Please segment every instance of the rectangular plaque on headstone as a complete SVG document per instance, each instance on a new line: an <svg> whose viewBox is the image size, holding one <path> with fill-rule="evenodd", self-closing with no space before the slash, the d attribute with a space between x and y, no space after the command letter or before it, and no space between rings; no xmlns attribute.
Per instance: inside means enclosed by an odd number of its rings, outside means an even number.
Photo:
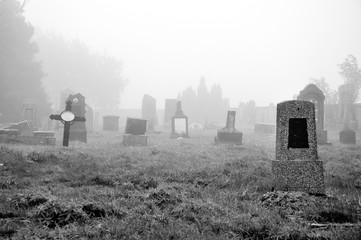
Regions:
<svg viewBox="0 0 361 240"><path fill-rule="evenodd" d="M307 119L305 118L290 118L289 121L289 127L288 144L288 148L309 148L308 140L307 125Z"/></svg>

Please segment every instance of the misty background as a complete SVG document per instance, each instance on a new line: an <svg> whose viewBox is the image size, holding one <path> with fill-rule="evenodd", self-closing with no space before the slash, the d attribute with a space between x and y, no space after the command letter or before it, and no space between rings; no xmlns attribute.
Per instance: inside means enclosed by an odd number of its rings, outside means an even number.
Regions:
<svg viewBox="0 0 361 240"><path fill-rule="evenodd" d="M41 66L39 75L52 111L58 110L60 103L60 92L68 88L81 93L86 97L86 102L96 110L101 109L110 113L122 108L141 108L143 94L149 94L157 100L157 109L164 109L164 99L182 97L182 94L192 95L199 87L204 85L209 93L216 95L225 108L231 107L236 108L241 104L254 104L258 106L266 106L291 99L312 80L323 79L331 90L336 90L343 82L339 66L351 54L360 61L361 57L361 1L355 0L338 1L334 0L307 1L268 0L244 1L150 1L140 0L128 1L106 0L58 0L46 1L32 0L28 1L0 0L1 5L5 2L18 2L18 6L24 5L21 14L28 25L34 29L33 34L28 36L28 40L37 46L38 51L34 51L35 59ZM7 19L2 15L3 23Z"/></svg>

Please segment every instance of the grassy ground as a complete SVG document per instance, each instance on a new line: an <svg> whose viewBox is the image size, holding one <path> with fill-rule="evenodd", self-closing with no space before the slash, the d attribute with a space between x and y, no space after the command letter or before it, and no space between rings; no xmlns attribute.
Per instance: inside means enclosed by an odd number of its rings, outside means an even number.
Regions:
<svg viewBox="0 0 361 240"><path fill-rule="evenodd" d="M289 193L272 191L271 161L275 156L275 135L252 134L251 129L242 129L244 141L241 146L214 143L215 131L191 134L189 139L169 139L169 133L149 134L148 147L123 147L121 134L106 132L89 134L87 144L72 141L69 148L61 147L61 132L58 139L59 146L0 145L0 238L21 239L361 239L361 144L350 146L338 144L336 131L328 133L333 146L319 146L319 156L324 162L327 197L319 197L297 192Z"/></svg>

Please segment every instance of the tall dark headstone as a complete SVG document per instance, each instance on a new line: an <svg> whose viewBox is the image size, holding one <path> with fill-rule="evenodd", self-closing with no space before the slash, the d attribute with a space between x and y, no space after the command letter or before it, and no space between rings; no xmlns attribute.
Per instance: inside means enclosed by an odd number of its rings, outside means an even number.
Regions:
<svg viewBox="0 0 361 240"><path fill-rule="evenodd" d="M78 93L73 95L72 94L68 97L67 101L71 101L72 105L71 106L72 111L76 117L81 117L85 118L86 108L85 98L82 94ZM85 122L73 122L75 123L71 125L70 132L69 140L71 141L75 141L77 140L86 143L87 141L87 132Z"/></svg>
<svg viewBox="0 0 361 240"><path fill-rule="evenodd" d="M156 99L149 95L145 94L143 97L142 104L142 119L146 119L147 121L147 127L148 131L154 131L157 124L156 104Z"/></svg>
<svg viewBox="0 0 361 240"><path fill-rule="evenodd" d="M272 170L274 178L275 189L287 191L301 191L318 194L324 194L324 186L323 165L322 161L318 160L316 127L315 114L315 106L312 102L296 100L282 102L277 105L276 148L276 160L272 161Z"/></svg>

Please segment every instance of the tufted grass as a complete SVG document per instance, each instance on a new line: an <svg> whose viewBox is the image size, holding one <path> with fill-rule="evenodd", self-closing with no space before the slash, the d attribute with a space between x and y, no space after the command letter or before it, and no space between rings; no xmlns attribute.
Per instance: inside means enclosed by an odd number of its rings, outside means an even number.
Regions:
<svg viewBox="0 0 361 240"><path fill-rule="evenodd" d="M122 139L121 134L105 132L89 134L87 144L72 142L69 148L58 146L50 147L44 146L0 145L0 161L3 165L0 169L0 238L25 239L49 238L72 239L356 239L360 238L361 178L361 145L347 146L337 144L337 139L329 139L335 143L331 146L319 146L319 156L324 162L327 199L313 196L275 194L279 199L269 206L262 203L262 196L272 191L271 161L275 155L275 135L253 134L251 129L243 129L243 145L214 144L215 130L194 134L188 139L170 139L168 133L149 134L148 147L124 147L121 143ZM325 224L322 228L312 228L311 223ZM296 202L286 199L300 199ZM274 206L285 201L284 205Z"/></svg>

